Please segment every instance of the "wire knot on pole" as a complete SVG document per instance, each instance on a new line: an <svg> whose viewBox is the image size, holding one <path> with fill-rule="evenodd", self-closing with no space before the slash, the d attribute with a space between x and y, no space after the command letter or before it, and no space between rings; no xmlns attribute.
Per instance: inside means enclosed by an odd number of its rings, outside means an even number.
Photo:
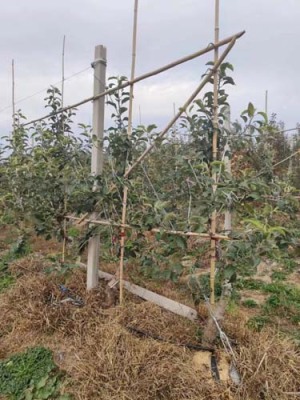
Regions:
<svg viewBox="0 0 300 400"><path fill-rule="evenodd" d="M95 60L91 63L91 67L94 68L95 68L95 66L99 63L100 63L105 66L107 66L107 61L105 59L99 58Z"/></svg>

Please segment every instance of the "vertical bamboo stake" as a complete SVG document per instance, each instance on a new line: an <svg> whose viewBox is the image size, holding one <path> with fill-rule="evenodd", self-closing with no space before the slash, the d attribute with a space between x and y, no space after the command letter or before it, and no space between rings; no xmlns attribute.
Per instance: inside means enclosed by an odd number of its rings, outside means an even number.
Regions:
<svg viewBox="0 0 300 400"><path fill-rule="evenodd" d="M65 74L65 34L63 37L62 55L62 80L61 85L62 83L61 90L61 105L63 109L64 103L64 92Z"/></svg>
<svg viewBox="0 0 300 400"><path fill-rule="evenodd" d="M218 132L218 93L219 69L216 69L214 76L214 103L213 128L213 132L212 151L213 161L217 160L217 156L218 148L217 150ZM215 279L216 257L216 240L211 238L211 249L210 272L210 302L213 306L215 302ZM219 0L215 0L215 44L219 41ZM211 217L211 234L216 235L217 215L216 210L214 210ZM215 171L212 176L214 184L212 188L214 194L216 191L217 175ZM214 65L216 65L218 61L219 54L218 47L214 51Z"/></svg>
<svg viewBox="0 0 300 400"><path fill-rule="evenodd" d="M62 57L62 71L61 92L61 108L65 107L64 106L64 92L65 72L65 35L63 36ZM62 258L62 262L65 262L66 246L67 226L67 222L66 218L64 218L63 229L63 236L64 234L63 241ZM64 181L64 213L66 216L67 208L67 202L66 185ZM62 113L62 132L64 135L64 117Z"/></svg>
<svg viewBox="0 0 300 400"><path fill-rule="evenodd" d="M15 122L15 72L14 63L14 59L12 59L12 121L13 135L15 132L16 127Z"/></svg>
<svg viewBox="0 0 300 400"><path fill-rule="evenodd" d="M93 141L92 148L91 171L92 175L96 177L102 174L103 166L103 143L104 119L105 97L97 98L93 103ZM88 246L87 278L87 290L90 290L96 287L98 282L98 270L100 247L100 235L96 234L89 239ZM94 69L94 95L97 95L105 90L106 82L106 48L101 45L95 46L95 59L92 65ZM98 186L96 180L93 188L94 192ZM93 213L91 217L93 219L97 219L97 214Z"/></svg>
<svg viewBox="0 0 300 400"><path fill-rule="evenodd" d="M227 209L224 214L224 234L226 235L230 234L230 233L232 229L232 214L230 210L231 209ZM227 142L224 149L225 156L224 157L224 164L225 170L230 176L231 174L231 161L227 153L230 152L230 146L228 142L227 140ZM225 113L225 119L224 126L227 131L226 136L230 131L231 125L230 106L228 106Z"/></svg>
<svg viewBox="0 0 300 400"><path fill-rule="evenodd" d="M177 173L178 167L177 162L178 148L179 144L176 143L177 127L177 123L175 122L172 129L173 133L173 138L175 141L174 145L175 147L175 170ZM176 105L174 101L173 106L173 115L175 118L176 114ZM177 183L177 175L176 177L176 185Z"/></svg>
<svg viewBox="0 0 300 400"><path fill-rule="evenodd" d="M126 222L127 203L128 191L128 187L125 183L124 188L123 196L122 215L122 223L120 243L120 262L119 266L120 294L120 303L122 306L123 300L124 276L124 262L125 240L125 228L124 226ZM131 75L131 81L133 81L135 76L136 53L137 31L138 5L138 0L135 0L134 7L133 35L132 38L132 52ZM128 129L127 134L130 139L132 132L133 99L134 84L130 84L130 94L128 114Z"/></svg>

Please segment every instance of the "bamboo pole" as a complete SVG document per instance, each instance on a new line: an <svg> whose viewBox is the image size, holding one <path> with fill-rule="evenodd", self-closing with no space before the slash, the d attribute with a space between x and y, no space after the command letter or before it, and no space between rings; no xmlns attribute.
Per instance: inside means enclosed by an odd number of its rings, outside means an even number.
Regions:
<svg viewBox="0 0 300 400"><path fill-rule="evenodd" d="M216 234L215 236L205 233L192 232L188 232L175 230L168 230L157 228L152 228L149 232L158 233L163 233L167 234L184 236L193 237L200 237L206 239L210 239L212 238L216 240L233 240L229 236L225 235ZM84 219L85 223L91 223L91 224L107 226L122 227L128 229L132 229L132 230L136 229L135 227L127 224L117 223L112 221L106 220L88 219ZM66 216L66 219L77 221L78 224L82 221L82 217Z"/></svg>
<svg viewBox="0 0 300 400"><path fill-rule="evenodd" d="M293 153L289 156L284 159L282 159L282 160L278 162L273 165L272 164L272 169L284 162L294 157L299 154L300 154L300 149L297 150L297 151Z"/></svg>
<svg viewBox="0 0 300 400"><path fill-rule="evenodd" d="M224 128L226 129L227 142L224 148L224 162L225 170L231 177L231 160L228 154L231 150L230 145L228 139L228 135L230 135L231 125L231 117L230 106L227 106L225 114ZM230 208L225 209L224 218L224 231L226 234L230 234L232 230L232 213Z"/></svg>
<svg viewBox="0 0 300 400"><path fill-rule="evenodd" d="M137 77L132 81L128 81L122 84L104 91L96 95L90 97L66 107L53 113L50 113L44 116L30 121L21 125L26 126L34 123L39 122L45 119L70 109L76 108L82 105L100 98L113 93L118 90L123 89L131 85L164 72L179 65L194 59L203 55L215 49L225 45L229 43L233 40L237 40L238 39L245 34L245 31L241 31L222 40L216 44L210 43L207 47L189 55L168 64L164 66L144 74Z"/></svg>
<svg viewBox="0 0 300 400"><path fill-rule="evenodd" d="M198 237L210 239L215 240L222 240L220 239L227 240L232 240L226 235L222 235L216 234L213 236L209 234L194 232L188 232L173 230L166 230L155 228L154 228L150 230L152 231L150 232L159 233L164 233L168 234L184 236L193 237Z"/></svg>
<svg viewBox="0 0 300 400"><path fill-rule="evenodd" d="M63 109L64 105L64 92L65 72L65 35L63 36L62 55L62 71L61 92L61 106ZM62 260L62 262L65 262L66 248L67 227L67 221L68 220L64 219L63 230L64 237L63 238ZM64 212L66 215L67 207L67 195L66 191L65 176L64 179ZM64 117L62 120L62 132L64 135Z"/></svg>
<svg viewBox="0 0 300 400"><path fill-rule="evenodd" d="M218 150L217 146L218 136L218 96L219 74L219 68L218 61L219 55L218 48L215 48L214 53L214 101L213 105L214 109L213 122L213 130L212 151L213 161L217 161L217 154ZM215 302L215 279L216 257L216 241L211 239L211 248L210 271L210 302L213 306ZM219 0L215 0L215 43L219 42ZM211 234L214 235L216 234L217 220L217 214L216 210L214 210L211 217ZM212 176L213 180L213 193L215 193L217 188L217 175L215 171Z"/></svg>
<svg viewBox="0 0 300 400"><path fill-rule="evenodd" d="M13 136L14 134L16 129L15 118L15 74L14 59L12 59L12 120Z"/></svg>
<svg viewBox="0 0 300 400"><path fill-rule="evenodd" d="M273 169L282 163L296 156L296 155L300 155L300 149L298 150L297 151L293 153L289 156L276 163L271 166L271 169ZM264 174L264 171L263 171L259 173L254 177L257 178Z"/></svg>
<svg viewBox="0 0 300 400"><path fill-rule="evenodd" d="M237 39L232 39L232 40L220 57L218 61L211 70L201 82L197 88L180 109L155 140L141 155L127 170L124 175L124 178L127 178L134 168L135 169L140 163L156 145L156 142L164 137L176 122L187 109L188 107L197 96L203 88L210 80L215 73L215 72L226 57L234 45Z"/></svg>
<svg viewBox="0 0 300 400"><path fill-rule="evenodd" d="M64 92L65 74L65 38L66 38L64 34L63 38L62 55L62 73L61 90L61 105L63 109L64 101Z"/></svg>
<svg viewBox="0 0 300 400"><path fill-rule="evenodd" d="M120 237L120 254L119 275L120 285L119 283L120 306L123 302L124 278L123 280L124 272L124 264L125 242L125 229L124 225L126 222L127 205L128 191L128 186L125 182L123 194L122 213L122 223ZM131 75L130 79L133 83L135 75L136 56L137 34L138 8L138 0L134 0L134 19L133 23L132 46L132 54L131 71ZM134 85L135 84L131 83L130 88L129 98L128 119L128 126L127 135L130 141L132 133L132 127L133 105Z"/></svg>

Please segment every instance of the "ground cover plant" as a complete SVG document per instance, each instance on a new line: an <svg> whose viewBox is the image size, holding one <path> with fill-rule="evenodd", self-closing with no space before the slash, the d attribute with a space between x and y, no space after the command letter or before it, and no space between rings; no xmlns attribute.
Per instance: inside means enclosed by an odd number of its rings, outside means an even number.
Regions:
<svg viewBox="0 0 300 400"><path fill-rule="evenodd" d="M35 348L30 348L21 354L14 355L0 363L0 394L5 395L14 400L48 399L69 400L71 397L67 395L60 395L59 390L61 385L62 373L57 373L57 368L52 359L51 351L40 346Z"/></svg>

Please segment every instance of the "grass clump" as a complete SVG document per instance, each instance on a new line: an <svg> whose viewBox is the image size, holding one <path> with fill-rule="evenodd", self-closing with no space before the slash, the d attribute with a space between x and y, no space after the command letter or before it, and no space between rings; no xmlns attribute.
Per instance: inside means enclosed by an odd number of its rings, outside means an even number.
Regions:
<svg viewBox="0 0 300 400"><path fill-rule="evenodd" d="M30 248L27 239L23 234L10 248L0 259L0 294L4 290L11 286L15 282L15 278L12 275L9 270L9 266L11 262L30 253Z"/></svg>
<svg viewBox="0 0 300 400"><path fill-rule="evenodd" d="M287 276L288 276L288 272L282 271L274 271L271 276L273 282L274 281L282 281L286 280Z"/></svg>
<svg viewBox="0 0 300 400"><path fill-rule="evenodd" d="M249 278L247 279L240 279L236 284L236 289L240 290L244 289L255 290L263 290L265 286L265 283L262 281L254 279Z"/></svg>
<svg viewBox="0 0 300 400"><path fill-rule="evenodd" d="M247 308L256 308L258 307L258 303L255 300L251 299L246 299L248 300L244 300L242 303L243 306Z"/></svg>
<svg viewBox="0 0 300 400"><path fill-rule="evenodd" d="M23 353L15 355L4 361L0 362L0 395L6 396L11 400L18 400L49 399L66 400L71 398L67 395L60 395L60 391L63 375L58 370L53 361L51 351L42 347L37 347L29 349Z"/></svg>
<svg viewBox="0 0 300 400"><path fill-rule="evenodd" d="M264 308L265 313L269 315L275 315L284 317L290 319L292 322L297 324L300 320L300 290L295 287L288 286L282 283L273 283L265 286L264 292L271 293L269 297L266 301Z"/></svg>
<svg viewBox="0 0 300 400"><path fill-rule="evenodd" d="M256 331L261 331L267 324L280 326L280 329L293 337L295 328L298 329L300 321L300 290L297 288L286 284L282 282L274 282L269 284L264 284L261 291L270 295L269 296L261 308L260 314L254 317L250 318L247 324L248 327Z"/></svg>
<svg viewBox="0 0 300 400"><path fill-rule="evenodd" d="M247 323L247 327L257 332L259 332L264 328L266 324L270 323L270 321L269 317L262 315L258 315L249 319Z"/></svg>

